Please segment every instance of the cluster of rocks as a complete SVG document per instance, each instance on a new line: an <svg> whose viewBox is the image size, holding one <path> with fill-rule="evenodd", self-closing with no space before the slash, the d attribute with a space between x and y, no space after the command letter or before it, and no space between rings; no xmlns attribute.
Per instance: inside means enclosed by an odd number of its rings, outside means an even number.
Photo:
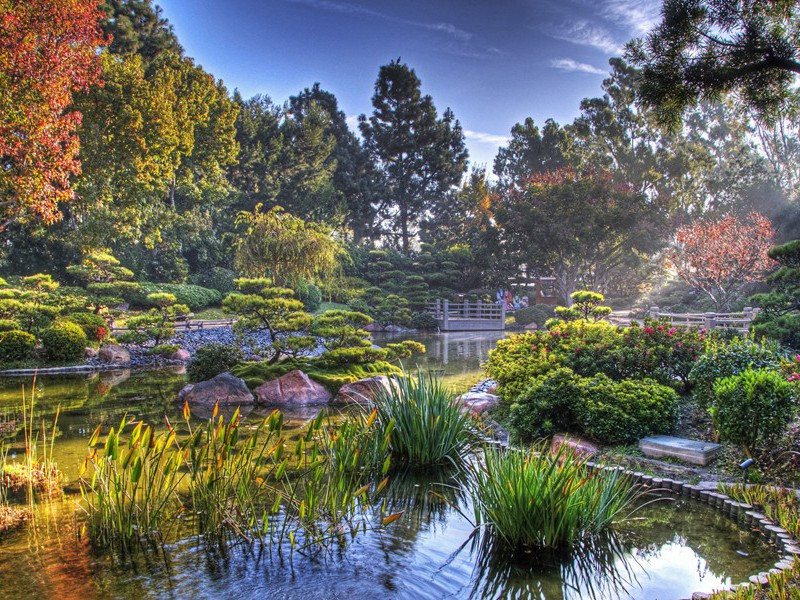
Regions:
<svg viewBox="0 0 800 600"><path fill-rule="evenodd" d="M457 397L457 401L463 405L473 416L479 416L496 407L500 401L500 397L494 393L497 387L497 383L490 379L485 379L472 387L469 391Z"/></svg>
<svg viewBox="0 0 800 600"><path fill-rule="evenodd" d="M376 332L397 333L414 333L418 330L411 328L407 328L397 325L382 325L378 323L374 322L365 326L364 330L372 333Z"/></svg>
<svg viewBox="0 0 800 600"><path fill-rule="evenodd" d="M316 406L332 404L362 404L369 403L380 389L388 389L392 382L387 376L375 376L343 386L335 396L326 388L299 370L294 370L276 379L265 382L251 392L244 381L228 373L223 373L209 380L194 384L188 384L178 393L178 400L188 402L190 406L212 406L216 404L223 406L253 404L275 406Z"/></svg>

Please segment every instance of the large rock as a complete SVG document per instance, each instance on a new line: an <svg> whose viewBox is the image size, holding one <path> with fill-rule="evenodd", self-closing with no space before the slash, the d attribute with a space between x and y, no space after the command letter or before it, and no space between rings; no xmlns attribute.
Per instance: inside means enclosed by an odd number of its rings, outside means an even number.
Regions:
<svg viewBox="0 0 800 600"><path fill-rule="evenodd" d="M315 405L328 404L332 398L332 394L323 386L309 378L306 374L299 370L294 370L276 379L266 382L254 390L259 404L276 405Z"/></svg>
<svg viewBox="0 0 800 600"><path fill-rule="evenodd" d="M482 392L469 392L457 397L456 401L460 403L474 416L478 416L497 406L500 401L500 397L493 394Z"/></svg>
<svg viewBox="0 0 800 600"><path fill-rule="evenodd" d="M255 401L254 397L243 380L235 377L229 373L223 373L211 379L189 386L185 386L179 393L178 398L192 404L212 406L218 402L220 406L229 405L251 404Z"/></svg>
<svg viewBox="0 0 800 600"><path fill-rule="evenodd" d="M88 359L92 359L97 357L99 351L95 348L90 347L86 347L84 353L84 357Z"/></svg>
<svg viewBox="0 0 800 600"><path fill-rule="evenodd" d="M570 451L567 449L572 449L576 457L585 458L589 458L599 452L600 448L595 444L579 437L566 434L558 434L553 436L551 441L550 450L552 454L556 455L562 446L566 447L564 451Z"/></svg>
<svg viewBox="0 0 800 600"><path fill-rule="evenodd" d="M339 391L334 401L339 404L369 404L381 390L389 391L391 388L391 381L388 376L381 375L364 379L342 386Z"/></svg>
<svg viewBox="0 0 800 600"><path fill-rule="evenodd" d="M381 325L377 323L373 322L374 323L370 323L363 327L364 330L370 332L383 332L385 328Z"/></svg>
<svg viewBox="0 0 800 600"><path fill-rule="evenodd" d="M100 347L98 354L98 358L101 362L113 364L129 364L131 360L130 354L127 349L120 345L114 344L108 344Z"/></svg>
<svg viewBox="0 0 800 600"><path fill-rule="evenodd" d="M188 361L191 357L190 353L184 349L179 349L173 353L169 358L173 360Z"/></svg>

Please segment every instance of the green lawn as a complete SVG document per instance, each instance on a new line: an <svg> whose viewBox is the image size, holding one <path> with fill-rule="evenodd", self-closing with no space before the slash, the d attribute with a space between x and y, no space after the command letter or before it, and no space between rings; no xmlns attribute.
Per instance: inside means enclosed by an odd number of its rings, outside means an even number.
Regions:
<svg viewBox="0 0 800 600"><path fill-rule="evenodd" d="M323 313L329 310L349 310L346 304L331 302L322 302L317 310L312 314L318 315Z"/></svg>

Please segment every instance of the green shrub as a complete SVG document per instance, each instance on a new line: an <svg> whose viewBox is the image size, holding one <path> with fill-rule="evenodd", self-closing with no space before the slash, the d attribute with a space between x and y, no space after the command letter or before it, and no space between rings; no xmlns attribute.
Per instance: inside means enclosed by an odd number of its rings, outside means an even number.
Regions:
<svg viewBox="0 0 800 600"><path fill-rule="evenodd" d="M229 371L238 364L244 361L245 357L243 351L236 346L221 344L209 344L198 348L189 364L187 369L189 380L193 382L208 380L222 373Z"/></svg>
<svg viewBox="0 0 800 600"><path fill-rule="evenodd" d="M438 322L434 316L426 312L418 312L413 315L409 323L410 327L420 330L436 330L438 327Z"/></svg>
<svg viewBox="0 0 800 600"><path fill-rule="evenodd" d="M347 304L348 309L357 312L368 314L370 313L370 309L366 301L360 298L356 298L348 301Z"/></svg>
<svg viewBox="0 0 800 600"><path fill-rule="evenodd" d="M77 360L83 357L88 341L83 329L79 325L69 322L59 322L42 332L41 340L45 356L48 360L55 362L67 362Z"/></svg>
<svg viewBox="0 0 800 600"><path fill-rule="evenodd" d="M236 275L233 270L221 267L214 267L209 270L192 276L191 279L193 284L218 291L223 297L236 289L235 279Z"/></svg>
<svg viewBox="0 0 800 600"><path fill-rule="evenodd" d="M573 292L570 296L573 303L570 307L558 306L554 311L557 317L565 321L573 321L580 320L596 322L611 314L612 310L610 307L600 305L605 299L601 293L585 290Z"/></svg>
<svg viewBox="0 0 800 600"><path fill-rule="evenodd" d="M489 357L486 366L487 375L499 384L498 393L509 403L513 403L520 395L536 378L561 365L554 354L548 352L543 335L528 334L514 335L498 341L496 347L489 351Z"/></svg>
<svg viewBox="0 0 800 600"><path fill-rule="evenodd" d="M527 442L559 432L578 431L574 413L574 408L581 398L581 378L568 368L559 368L538 377L523 391L509 407L507 420L509 428L516 439Z"/></svg>
<svg viewBox="0 0 800 600"><path fill-rule="evenodd" d="M89 340L93 342L100 342L108 336L109 332L107 324L105 320L102 316L96 314L83 312L81 313L73 313L68 316L66 320L81 327Z"/></svg>
<svg viewBox="0 0 800 600"><path fill-rule="evenodd" d="M148 307L153 305L148 299L149 295L166 293L175 296L177 304L188 306L190 310L197 311L209 306L219 304L222 300L223 295L220 291L190 284L148 283L141 283L139 289L131 297L131 301L135 306Z"/></svg>
<svg viewBox="0 0 800 600"><path fill-rule="evenodd" d="M718 380L714 385L714 401L709 411L722 440L728 441L739 445L751 456L758 448L771 445L783 435L796 413L796 388L781 373L770 370L755 370L749 368L738 374Z"/></svg>
<svg viewBox="0 0 800 600"><path fill-rule="evenodd" d="M167 358L169 357L180 349L180 346L176 344L160 344L148 350L148 354L162 357Z"/></svg>
<svg viewBox="0 0 800 600"><path fill-rule="evenodd" d="M593 378L584 381L581 400L577 409L577 419L583 432L598 441L611 444L634 443L641 438L654 433L668 433L675 426L679 402L678 395L673 389L647 379L615 382L600 373Z"/></svg>
<svg viewBox="0 0 800 600"><path fill-rule="evenodd" d="M689 376L695 387L694 394L699 403L703 406L709 406L714 399L714 385L717 380L737 375L748 369L778 371L780 367L780 357L777 346L773 343L759 344L749 338L736 338L729 341L719 340L713 340L708 343L705 351L698 359L691 369Z"/></svg>
<svg viewBox="0 0 800 600"><path fill-rule="evenodd" d="M314 312L320 307L322 300L322 295L319 287L318 287L312 283L303 282L297 286L295 292L296 296L303 304L307 312Z"/></svg>
<svg viewBox="0 0 800 600"><path fill-rule="evenodd" d="M567 368L561 368L536 378L509 407L508 416L509 427L516 438L527 442L560 431L587 435L600 442L612 444L634 442L648 434L669 432L674 425L677 416L678 396L674 390L648 379L615 381L602 374L583 378Z"/></svg>
<svg viewBox="0 0 800 600"><path fill-rule="evenodd" d="M10 362L24 360L28 359L32 357L36 342L35 337L29 333L17 330L0 332L0 362Z"/></svg>
<svg viewBox="0 0 800 600"><path fill-rule="evenodd" d="M515 325L522 328L534 322L539 328L543 328L546 322L554 316L555 307L548 305L539 304L518 310L514 312Z"/></svg>
<svg viewBox="0 0 800 600"><path fill-rule="evenodd" d="M0 319L0 332L14 331L20 329L19 323L12 319Z"/></svg>

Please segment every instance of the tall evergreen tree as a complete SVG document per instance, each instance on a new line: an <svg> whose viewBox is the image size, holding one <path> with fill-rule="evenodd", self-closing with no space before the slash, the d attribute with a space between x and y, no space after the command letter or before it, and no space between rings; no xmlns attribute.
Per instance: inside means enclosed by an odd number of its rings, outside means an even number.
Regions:
<svg viewBox="0 0 800 600"><path fill-rule="evenodd" d="M180 55L184 54L183 49L179 43L171 24L163 16L161 8L150 0L105 0L100 7L108 17L102 24L103 31L113 37L108 49L114 53L124 55L140 54L148 63L166 51Z"/></svg>
<svg viewBox="0 0 800 600"><path fill-rule="evenodd" d="M399 238L402 250L408 254L418 220L434 202L459 183L467 167L468 155L461 126L449 108L439 119L431 96L421 94L421 82L412 69L398 59L380 68L372 101L374 109L371 117L360 115L359 123L366 147L385 175L387 181L389 210L394 224L392 234Z"/></svg>

